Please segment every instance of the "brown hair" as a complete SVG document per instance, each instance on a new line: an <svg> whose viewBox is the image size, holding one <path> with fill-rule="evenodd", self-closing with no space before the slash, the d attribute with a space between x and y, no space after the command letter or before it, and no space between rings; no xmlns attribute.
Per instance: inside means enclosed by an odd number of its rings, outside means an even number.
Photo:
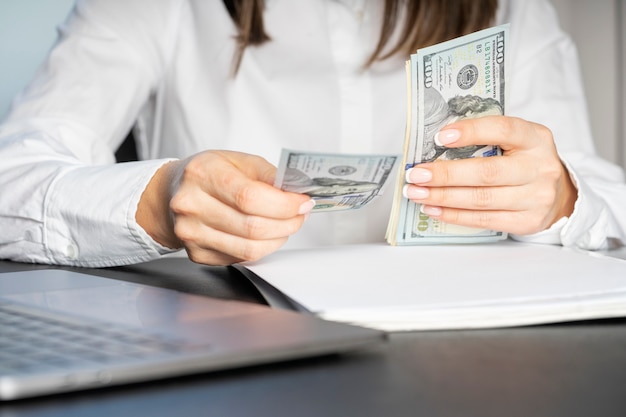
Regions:
<svg viewBox="0 0 626 417"><path fill-rule="evenodd" d="M493 23L497 7L498 0L385 0L384 14L380 37L377 46L364 66L368 66L377 61L386 59L396 54L403 54L407 56L420 48L447 40L488 27ZM259 45L271 39L265 32L263 18L264 0L223 0L226 7L238 30L236 39L238 48L233 61L233 73L237 72L245 49L252 45ZM405 9L404 17L398 42L387 49L390 40L395 31L403 9Z"/></svg>

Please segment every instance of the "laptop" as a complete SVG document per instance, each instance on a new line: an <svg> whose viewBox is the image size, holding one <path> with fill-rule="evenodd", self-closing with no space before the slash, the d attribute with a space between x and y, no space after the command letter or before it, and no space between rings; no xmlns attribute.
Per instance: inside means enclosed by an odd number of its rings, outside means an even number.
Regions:
<svg viewBox="0 0 626 417"><path fill-rule="evenodd" d="M351 351L385 340L385 333L377 330L324 320L314 315L245 302L212 298L59 269L40 269L29 271L0 273L0 400L5 401L37 396L173 377L184 375Z"/></svg>

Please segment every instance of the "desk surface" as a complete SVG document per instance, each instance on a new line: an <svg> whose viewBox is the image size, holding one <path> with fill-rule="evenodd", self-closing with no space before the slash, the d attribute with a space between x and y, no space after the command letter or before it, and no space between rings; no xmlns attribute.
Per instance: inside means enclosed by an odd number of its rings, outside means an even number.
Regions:
<svg viewBox="0 0 626 417"><path fill-rule="evenodd" d="M430 416L497 417L536 416L621 416L626 415L626 319L506 329L401 333L393 334L388 343L348 355L324 357L124 386L0 404L0 417L105 416L259 416ZM157 261L128 267L80 271L98 275L207 295L263 303L261 295L233 268L200 266L179 258L168 258ZM0 261L0 272L44 267Z"/></svg>

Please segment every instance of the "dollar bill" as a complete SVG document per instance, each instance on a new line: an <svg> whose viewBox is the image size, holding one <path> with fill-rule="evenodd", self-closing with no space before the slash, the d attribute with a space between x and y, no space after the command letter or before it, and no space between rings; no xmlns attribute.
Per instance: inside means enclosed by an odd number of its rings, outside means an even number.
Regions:
<svg viewBox="0 0 626 417"><path fill-rule="evenodd" d="M408 109L405 143L402 162L405 170L421 163L435 161L500 155L501 151L497 146L487 145L452 149L436 145L434 136L444 126L461 119L504 114L505 107L506 75L505 68L509 25L501 25L419 50L407 62ZM403 197L404 176L400 174L395 188L394 201L387 231L387 241L392 245L443 243L458 243L497 240L505 238L506 234L499 231L463 227L444 223L421 213L419 205Z"/></svg>
<svg viewBox="0 0 626 417"><path fill-rule="evenodd" d="M317 203L311 212L317 212L358 209L368 204L382 193L383 187L393 171L394 166L399 159L400 155L369 155L312 153L283 149L280 160L274 185L282 190L306 194L312 197Z"/></svg>

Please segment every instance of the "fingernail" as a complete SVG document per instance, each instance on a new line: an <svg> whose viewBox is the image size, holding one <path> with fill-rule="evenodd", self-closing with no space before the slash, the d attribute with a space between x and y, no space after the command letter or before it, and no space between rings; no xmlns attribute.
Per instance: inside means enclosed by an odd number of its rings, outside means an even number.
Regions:
<svg viewBox="0 0 626 417"><path fill-rule="evenodd" d="M429 195L429 189L421 187L411 186L407 184L403 188L402 192L404 197L413 200L426 199Z"/></svg>
<svg viewBox="0 0 626 417"><path fill-rule="evenodd" d="M311 199L310 200L302 204L299 209L298 214L300 214L300 215L309 213L313 208L316 205L315 200Z"/></svg>
<svg viewBox="0 0 626 417"><path fill-rule="evenodd" d="M440 216L442 213L442 209L439 207L423 205L420 206L420 211L425 214L429 216Z"/></svg>
<svg viewBox="0 0 626 417"><path fill-rule="evenodd" d="M412 183L424 183L430 181L432 178L432 174L429 170L421 168L409 168L405 174L405 178L407 182Z"/></svg>
<svg viewBox="0 0 626 417"><path fill-rule="evenodd" d="M452 129L446 129L440 131L436 133L434 139L435 143L439 146L443 146L454 143L460 138L461 134L460 130Z"/></svg>

